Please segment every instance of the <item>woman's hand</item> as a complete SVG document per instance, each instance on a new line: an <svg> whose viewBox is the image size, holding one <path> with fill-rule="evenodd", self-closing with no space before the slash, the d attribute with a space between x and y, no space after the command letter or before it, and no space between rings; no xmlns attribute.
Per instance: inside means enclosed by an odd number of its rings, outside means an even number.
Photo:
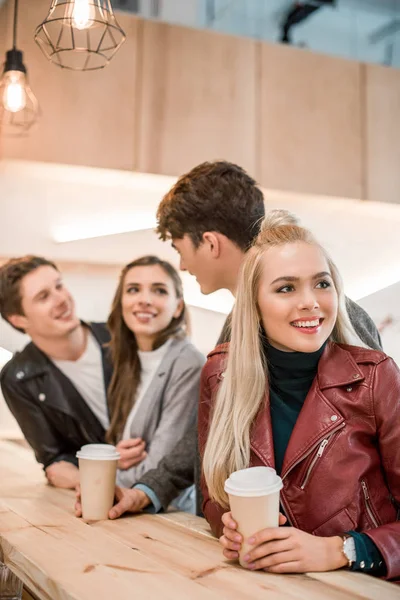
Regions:
<svg viewBox="0 0 400 600"><path fill-rule="evenodd" d="M314 536L293 527L285 527L281 528L271 528L262 530L250 538L245 542L255 547L242 558L247 564L249 569L254 570L264 569L266 571L274 573L290 573L321 572L335 570L347 565L347 561L342 551L343 545L342 538L338 536L332 537L322 537Z"/></svg>
<svg viewBox="0 0 400 600"><path fill-rule="evenodd" d="M151 502L150 498L142 490L133 488L132 489L116 486L115 491L115 499L116 503L110 510L108 515L110 519L116 519L126 512L130 512L135 513L139 512L149 505ZM76 488L75 517L82 517L82 511L80 485L79 484Z"/></svg>
<svg viewBox="0 0 400 600"><path fill-rule="evenodd" d="M222 517L222 521L224 525L223 534L219 540L221 544L224 548L223 553L226 558L230 560L238 559L239 553L243 539L241 535L237 531L237 524L232 517L232 512L227 512ZM284 515L280 514L279 517L279 525L284 525L288 519Z"/></svg>
<svg viewBox="0 0 400 600"><path fill-rule="evenodd" d="M121 440L116 447L121 456L118 462L118 468L122 470L126 470L133 466L137 465L145 459L147 455L145 451L145 442L140 438L135 438L131 439Z"/></svg>

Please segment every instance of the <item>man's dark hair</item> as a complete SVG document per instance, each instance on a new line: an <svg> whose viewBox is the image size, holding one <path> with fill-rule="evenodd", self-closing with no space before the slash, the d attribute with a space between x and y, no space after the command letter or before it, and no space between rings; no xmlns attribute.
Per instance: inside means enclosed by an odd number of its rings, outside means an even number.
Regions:
<svg viewBox="0 0 400 600"><path fill-rule="evenodd" d="M57 267L53 262L41 257L30 255L11 259L0 267L0 313L1 317L11 324L8 317L15 314L23 316L22 301L20 290L21 281L25 276L39 267L44 266L49 266L58 271ZM22 329L12 326L16 329L24 333Z"/></svg>
<svg viewBox="0 0 400 600"><path fill-rule="evenodd" d="M249 248L259 231L265 212L263 195L256 182L245 170L234 164L225 161L203 162L180 178L171 190L165 195L158 208L157 215L157 232L162 240L173 238L180 239L188 234L196 248L200 245L204 232L215 231L224 235L244 251Z"/></svg>

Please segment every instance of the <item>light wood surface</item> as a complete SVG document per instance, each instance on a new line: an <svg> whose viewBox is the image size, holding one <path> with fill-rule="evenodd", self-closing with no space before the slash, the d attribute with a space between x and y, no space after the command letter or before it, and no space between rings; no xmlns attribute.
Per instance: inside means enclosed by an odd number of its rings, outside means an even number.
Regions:
<svg viewBox="0 0 400 600"><path fill-rule="evenodd" d="M281 45L262 44L261 48L260 151L259 178L261 185L270 188L291 190L301 192L321 193L343 197L362 198L362 141L360 63L322 55Z"/></svg>
<svg viewBox="0 0 400 600"><path fill-rule="evenodd" d="M366 107L366 162L367 196L369 200L400 203L400 70L376 65L365 65Z"/></svg>
<svg viewBox="0 0 400 600"><path fill-rule="evenodd" d="M32 595L26 588L24 588L22 594L22 600L37 600L37 598Z"/></svg>
<svg viewBox="0 0 400 600"><path fill-rule="evenodd" d="M394 600L400 598L400 589L396 586L361 574L341 572L286 576L247 572L238 566L223 559L219 544L212 536L204 519L183 513L170 513L163 515L134 515L114 521L105 521L87 524L73 515L74 492L54 489L47 485L41 469L36 463L30 450L10 442L0 441L0 543L6 564L23 580L26 590L25 597L30 600L29 593L40 600L107 600L111 597L117 600L132 596L151 599L197 600L218 599L292 600L297 599L326 600Z"/></svg>
<svg viewBox="0 0 400 600"><path fill-rule="evenodd" d="M137 170L141 171L174 175L181 174L201 162L220 158L236 162L251 172L255 172L256 147L255 140L257 122L256 105L256 41L144 20L141 52L140 132L137 141L139 145Z"/></svg>

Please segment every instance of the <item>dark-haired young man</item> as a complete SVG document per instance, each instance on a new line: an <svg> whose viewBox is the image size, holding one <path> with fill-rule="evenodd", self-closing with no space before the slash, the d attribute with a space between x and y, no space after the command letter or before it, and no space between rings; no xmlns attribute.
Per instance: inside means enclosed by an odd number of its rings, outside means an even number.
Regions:
<svg viewBox="0 0 400 600"><path fill-rule="evenodd" d="M76 317L74 300L64 284L60 273L53 262L37 256L27 256L10 260L0 268L0 315L16 329L29 335L32 341L6 364L0 375L1 388L5 399L27 440L34 450L38 462L42 463L49 482L57 487L74 488L78 482L76 451L84 444L104 441L104 433L109 424L109 415L106 397L106 391L111 375L111 364L104 345L110 338L106 325L98 323L84 324Z"/></svg>
<svg viewBox="0 0 400 600"><path fill-rule="evenodd" d="M239 166L225 161L202 163L181 177L160 203L157 213L158 224L157 231L162 240L170 240L180 255L180 269L189 272L196 277L203 293L208 294L226 287L235 295L239 271L246 252L259 232L260 226L265 214L264 197L254 179ZM126 511L137 512L152 502L156 511L165 508L178 493L193 482L197 468L196 431L191 429L178 443L174 450L160 462L157 468L146 473L138 484L132 490L118 489L120 501L111 511L110 516L116 518ZM367 313L348 298L347 308L353 326L362 341L372 348L381 349L381 343L378 331ZM227 341L229 337L229 317L218 342Z"/></svg>

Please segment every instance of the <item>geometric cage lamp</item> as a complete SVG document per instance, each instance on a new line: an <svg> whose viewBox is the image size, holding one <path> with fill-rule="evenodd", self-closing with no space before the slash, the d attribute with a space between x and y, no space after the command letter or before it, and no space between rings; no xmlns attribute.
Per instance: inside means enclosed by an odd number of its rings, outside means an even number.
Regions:
<svg viewBox="0 0 400 600"><path fill-rule="evenodd" d="M114 15L110 0L52 0L49 12L45 20L35 30L34 39L48 59L59 67L77 71L87 71L101 69L107 65L123 43L126 37Z"/></svg>

